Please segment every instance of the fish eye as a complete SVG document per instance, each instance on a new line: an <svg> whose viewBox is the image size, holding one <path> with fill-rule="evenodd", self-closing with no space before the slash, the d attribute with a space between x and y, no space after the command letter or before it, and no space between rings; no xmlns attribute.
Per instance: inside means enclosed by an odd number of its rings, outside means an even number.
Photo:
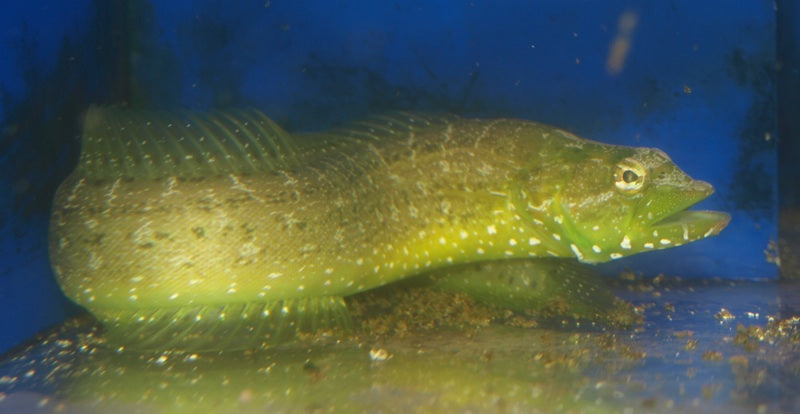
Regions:
<svg viewBox="0 0 800 414"><path fill-rule="evenodd" d="M640 190L643 186L645 181L646 171L643 165L638 161L628 157L617 165L617 170L614 177L615 185L617 188L625 192L634 192Z"/></svg>
<svg viewBox="0 0 800 414"><path fill-rule="evenodd" d="M628 183L632 183L638 180L638 174L632 170L625 170L623 173L622 178L624 182Z"/></svg>

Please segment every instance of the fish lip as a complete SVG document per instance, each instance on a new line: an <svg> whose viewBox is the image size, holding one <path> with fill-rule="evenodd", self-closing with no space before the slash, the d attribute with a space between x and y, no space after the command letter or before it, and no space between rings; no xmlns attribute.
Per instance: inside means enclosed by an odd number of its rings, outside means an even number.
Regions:
<svg viewBox="0 0 800 414"><path fill-rule="evenodd" d="M730 222L731 217L729 213L710 210L683 210L672 214L652 224L650 227L655 229L680 225L697 224L703 222L707 223L708 227L721 226L720 231Z"/></svg>
<svg viewBox="0 0 800 414"><path fill-rule="evenodd" d="M671 245L678 245L714 236L718 234L727 227L732 217L725 212L706 210L685 210L673 214L657 222L649 227L649 231L652 231L652 236L659 238L659 243L665 245L661 248Z"/></svg>

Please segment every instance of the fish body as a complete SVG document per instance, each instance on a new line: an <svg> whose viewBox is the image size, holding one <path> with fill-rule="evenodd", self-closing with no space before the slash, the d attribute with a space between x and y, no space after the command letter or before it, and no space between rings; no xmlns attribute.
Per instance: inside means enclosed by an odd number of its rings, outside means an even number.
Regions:
<svg viewBox="0 0 800 414"><path fill-rule="evenodd" d="M689 178L660 150L609 145L583 139L555 127L514 119L481 120L401 113L379 117L323 133L289 135L258 111L165 115L94 108L87 114L81 161L56 194L51 221L50 248L52 264L64 293L123 336L161 341L160 333L168 332L183 347L217 348L221 337L231 338L233 347L250 346L278 331L338 326L347 320L343 297L446 266L499 259L565 257L588 263L602 262L641 252L675 246L717 234L730 218L719 212L689 212L684 209L712 194L711 185Z"/></svg>

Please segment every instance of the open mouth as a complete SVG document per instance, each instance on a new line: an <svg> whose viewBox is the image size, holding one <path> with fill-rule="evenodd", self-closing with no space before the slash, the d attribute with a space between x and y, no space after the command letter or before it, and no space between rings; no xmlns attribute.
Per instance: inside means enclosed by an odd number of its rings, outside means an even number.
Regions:
<svg viewBox="0 0 800 414"><path fill-rule="evenodd" d="M680 238L685 241L689 241L712 236L717 234L723 230L728 224L731 218L729 214L724 212L702 210L696 211L685 210L673 214L655 223L651 226L653 230L658 231L663 237L679 231Z"/></svg>
<svg viewBox="0 0 800 414"><path fill-rule="evenodd" d="M714 191L711 185L703 181L696 180L686 187L686 192L682 195L686 202L684 208L666 216L653 223L650 228L665 240L673 240L677 243L691 241L708 237L718 234L727 226L731 218L729 214L724 212L703 210L687 210L692 206L710 196Z"/></svg>

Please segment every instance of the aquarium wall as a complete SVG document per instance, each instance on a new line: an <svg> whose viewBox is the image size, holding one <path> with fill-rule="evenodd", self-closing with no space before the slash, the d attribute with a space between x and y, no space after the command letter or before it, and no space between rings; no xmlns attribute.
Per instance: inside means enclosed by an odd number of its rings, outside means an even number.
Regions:
<svg viewBox="0 0 800 414"><path fill-rule="evenodd" d="M331 1L82 1L64 2L43 0L7 6L1 16L0 73L2 136L2 272L0 286L0 351L8 349L39 330L77 311L61 294L53 278L47 254L47 229L51 196L78 159L81 118L91 104L162 110L256 107L290 131L318 130L377 113L395 110L453 113L468 117L514 117L554 124L584 137L608 143L661 148L691 176L713 183L716 193L698 207L731 212L732 222L719 236L671 250L638 255L602 267L611 276L627 269L648 275L663 274L688 278L769 279L777 277L777 139L776 76L781 69L776 56L776 3L765 0L743 2L678 0L669 2L599 1L399 1L387 2ZM797 12L782 22L797 26Z"/></svg>

